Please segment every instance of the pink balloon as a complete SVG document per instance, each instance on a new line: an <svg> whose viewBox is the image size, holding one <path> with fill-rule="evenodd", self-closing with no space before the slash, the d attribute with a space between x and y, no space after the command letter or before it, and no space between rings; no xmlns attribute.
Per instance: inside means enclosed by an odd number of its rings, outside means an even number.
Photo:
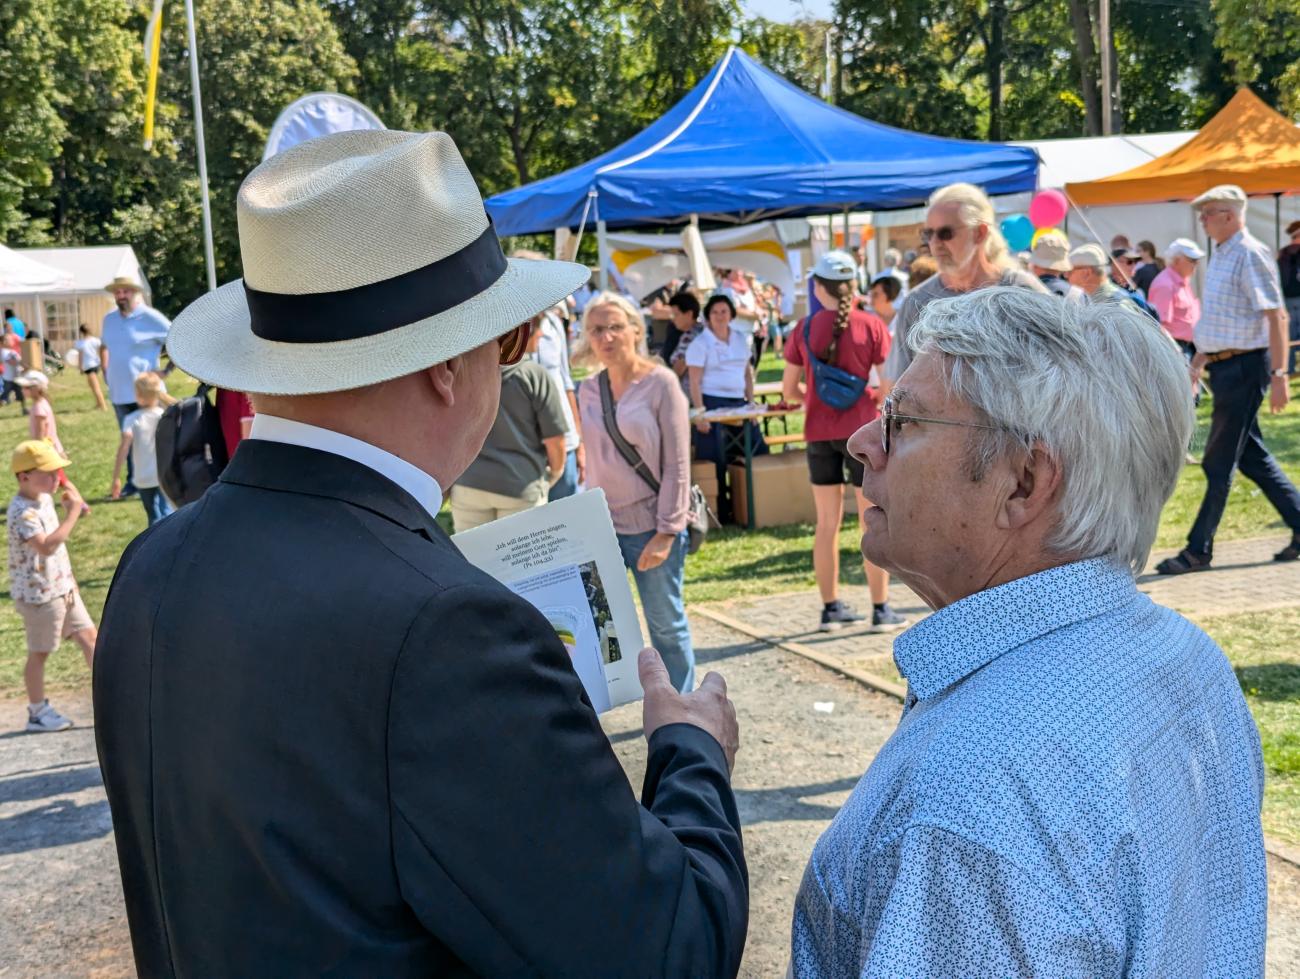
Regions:
<svg viewBox="0 0 1300 979"><path fill-rule="evenodd" d="M1036 194L1031 202L1028 213L1031 221L1035 228L1050 228L1062 221L1068 212L1068 202L1064 194L1059 189L1047 189Z"/></svg>

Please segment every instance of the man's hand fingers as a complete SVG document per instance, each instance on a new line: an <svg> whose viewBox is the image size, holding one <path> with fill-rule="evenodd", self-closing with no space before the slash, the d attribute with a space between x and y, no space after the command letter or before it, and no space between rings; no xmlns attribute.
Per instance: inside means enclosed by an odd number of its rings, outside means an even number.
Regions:
<svg viewBox="0 0 1300 979"><path fill-rule="evenodd" d="M673 689L667 669L659 653L653 647L645 647L640 652L638 658L638 668L639 676L643 690L648 693L653 689L666 687Z"/></svg>
<svg viewBox="0 0 1300 979"><path fill-rule="evenodd" d="M708 689L717 693L724 698L727 696L727 685L725 680L722 675L714 671L710 671L704 678L700 685L699 689L702 690Z"/></svg>

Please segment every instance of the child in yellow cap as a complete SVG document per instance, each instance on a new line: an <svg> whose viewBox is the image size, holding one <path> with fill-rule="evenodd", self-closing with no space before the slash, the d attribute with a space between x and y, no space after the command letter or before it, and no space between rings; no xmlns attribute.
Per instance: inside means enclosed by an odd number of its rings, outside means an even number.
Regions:
<svg viewBox="0 0 1300 979"><path fill-rule="evenodd" d="M24 675L28 700L28 732L49 732L67 729L73 722L50 706L44 694L45 661L64 639L72 638L81 648L90 667L98 632L81 599L65 543L83 513L83 499L72 484L65 485L61 496L65 515L60 521L51 495L59 485L59 471L71 463L46 440L30 440L19 444L12 454L12 466L19 488L8 509L8 530L10 591L25 626L28 654Z"/></svg>

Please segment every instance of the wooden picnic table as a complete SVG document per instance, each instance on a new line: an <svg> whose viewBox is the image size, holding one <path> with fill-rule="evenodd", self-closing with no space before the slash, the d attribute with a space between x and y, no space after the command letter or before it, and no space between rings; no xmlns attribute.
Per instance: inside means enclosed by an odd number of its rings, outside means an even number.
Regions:
<svg viewBox="0 0 1300 979"><path fill-rule="evenodd" d="M781 408L765 407L763 411L738 411L733 414L710 414L705 420L712 424L723 425L722 453L725 458L734 447L739 445L742 450L746 475L747 529L755 529L756 524L753 469L754 446L751 426L743 423L748 421L765 423L779 418L784 425L790 416L804 413L801 405ZM791 435L787 431L780 436L772 437L766 436L770 445L804 441L802 434ZM692 425L698 419L691 417ZM755 396L759 393L756 385ZM727 409L716 409L720 412Z"/></svg>

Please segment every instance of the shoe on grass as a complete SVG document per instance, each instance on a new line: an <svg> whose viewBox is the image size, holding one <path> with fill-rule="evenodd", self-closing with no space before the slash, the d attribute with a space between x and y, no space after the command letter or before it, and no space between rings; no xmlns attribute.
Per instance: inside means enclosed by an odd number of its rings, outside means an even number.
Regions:
<svg viewBox="0 0 1300 979"><path fill-rule="evenodd" d="M864 617L856 612L853 607L837 599L835 602L829 603L822 609L819 631L824 632L834 631L847 624L851 624L862 621Z"/></svg>
<svg viewBox="0 0 1300 979"><path fill-rule="evenodd" d="M1178 554L1159 563L1156 567L1156 573L1162 575L1178 575L1207 570L1211 567L1211 558L1207 556L1199 556L1186 549Z"/></svg>
<svg viewBox="0 0 1300 979"><path fill-rule="evenodd" d="M872 632L889 632L903 629L910 624L909 620L896 612L885 602L873 608L872 627Z"/></svg>
<svg viewBox="0 0 1300 979"><path fill-rule="evenodd" d="M46 699L39 710L34 713L29 708L26 731L37 733L62 731L72 727L74 722L50 706Z"/></svg>

